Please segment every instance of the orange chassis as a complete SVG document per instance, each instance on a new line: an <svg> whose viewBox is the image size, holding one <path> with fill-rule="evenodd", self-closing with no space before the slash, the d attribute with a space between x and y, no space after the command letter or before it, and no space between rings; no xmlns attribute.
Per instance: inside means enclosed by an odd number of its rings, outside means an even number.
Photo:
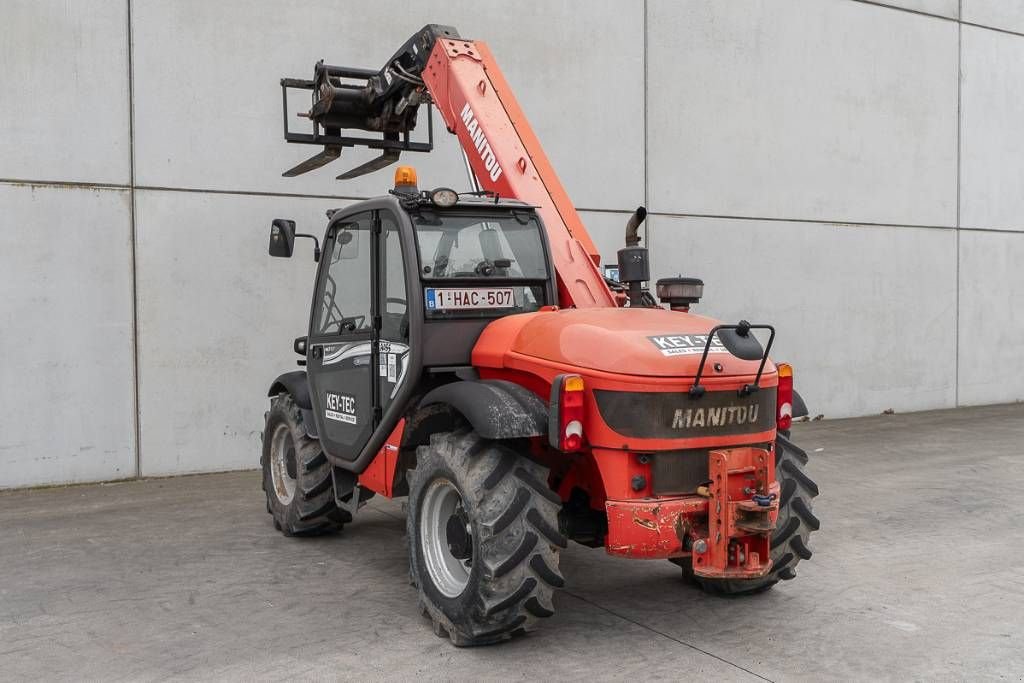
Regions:
<svg viewBox="0 0 1024 683"><path fill-rule="evenodd" d="M775 427L755 433L697 438L628 438L615 432L603 420L595 402L594 390L664 392L686 397L696 366L689 358L673 359L650 355L644 335L675 333L705 334L716 322L696 315L620 308L625 299L609 290L599 270L600 256L487 46L478 40L438 39L421 76L448 130L455 133L484 189L536 206L546 229L557 276L559 307L498 319L487 326L473 350L473 364L482 379L507 379L527 388L547 402L555 377L568 373L581 375L585 382L584 448L568 454L552 448L545 437L533 438L532 455L551 469L550 484L565 501L576 488L587 494L590 507L608 518L604 544L608 553L629 558L663 559L693 556L694 574L711 578L756 578L770 571L768 540L777 516L778 492L774 469ZM686 449L708 449L708 485L689 495L655 496L651 487L651 454ZM400 422L359 480L359 485L390 498L403 474L399 459L405 422ZM754 380L757 364L723 355L715 365L724 366L718 375L703 377L707 391L734 391ZM467 128L466 112L487 136L492 156L503 173L490 175L473 129ZM772 389L779 383L775 366L769 360L760 379L761 389ZM621 359L609 366L609 353ZM572 317L575 327L564 323Z"/></svg>
<svg viewBox="0 0 1024 683"><path fill-rule="evenodd" d="M561 364L509 350L509 341L526 320L545 312L506 318L490 325L477 343L473 359L482 379L507 379L528 388L547 399L554 378L563 373L581 374L585 381L585 448L570 454L551 449L545 436L532 439L532 455L552 470L549 483L565 502L576 488L586 493L592 508L606 514L607 530L603 544L610 555L636 559L692 558L693 573L706 578L758 578L770 572L769 539L778 515L779 488L775 474L775 428L754 433L686 439L627 438L611 429L602 419L593 390L664 392L684 397L693 380L688 378L627 375L595 370L581 370L578 364ZM708 483L689 495L655 495L652 490L651 454L686 449L708 449ZM393 496L400 475L399 455L405 423L400 423L359 480L360 485L388 497ZM752 373L707 378L701 382L711 391L734 391L755 379ZM762 390L777 386L775 367L769 362L761 379ZM743 367L744 362L731 357L721 362ZM634 486L636 481L646 482L641 489Z"/></svg>

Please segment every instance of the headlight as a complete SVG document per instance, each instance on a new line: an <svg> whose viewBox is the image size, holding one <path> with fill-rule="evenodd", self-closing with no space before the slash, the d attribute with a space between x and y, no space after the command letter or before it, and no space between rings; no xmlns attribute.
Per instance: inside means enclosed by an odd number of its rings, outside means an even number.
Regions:
<svg viewBox="0 0 1024 683"><path fill-rule="evenodd" d="M458 202L458 195L454 190L447 188L439 188L434 190L430 194L431 202L438 207L445 208L453 206Z"/></svg>

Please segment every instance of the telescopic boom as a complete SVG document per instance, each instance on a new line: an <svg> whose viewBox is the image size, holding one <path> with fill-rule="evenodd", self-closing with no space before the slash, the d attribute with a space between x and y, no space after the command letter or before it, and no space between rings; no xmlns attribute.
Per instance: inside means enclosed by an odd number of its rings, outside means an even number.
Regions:
<svg viewBox="0 0 1024 683"><path fill-rule="evenodd" d="M485 42L462 39L453 27L429 24L407 41L380 71L316 64L314 80L282 79L287 117L287 89L297 88L313 90L313 106L305 115L313 122L313 135L289 132L285 121L285 138L290 142L324 145L324 151L284 174L297 175L319 167L339 157L344 146L365 146L382 150L381 156L338 177L343 180L371 172L396 161L402 151L431 151L433 130L427 143L411 142L409 134L416 126L419 105L433 103L450 133L455 133L482 188L498 196L517 199L537 207L546 229L557 274L560 307L614 307L618 305L600 270L600 255ZM341 129L354 129L382 133L380 138L342 137Z"/></svg>

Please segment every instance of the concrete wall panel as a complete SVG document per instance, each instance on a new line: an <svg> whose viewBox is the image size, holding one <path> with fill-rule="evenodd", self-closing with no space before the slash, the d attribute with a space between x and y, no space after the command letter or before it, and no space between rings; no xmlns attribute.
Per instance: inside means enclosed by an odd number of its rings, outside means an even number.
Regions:
<svg viewBox="0 0 1024 683"><path fill-rule="evenodd" d="M69 2L65 0L6 0L0 9L0 178L128 184L129 178L129 130L127 2Z"/></svg>
<svg viewBox="0 0 1024 683"><path fill-rule="evenodd" d="M0 487L94 481L134 476L134 427L130 205L128 191L61 188L0 184L0 203L5 214L0 229L0 271L4 282L0 301L0 374L4 380L0 397Z"/></svg>
<svg viewBox="0 0 1024 683"><path fill-rule="evenodd" d="M834 220L924 225L954 225L956 201L956 118L957 28L953 22L861 3L812 0L726 2L652 0L649 4L649 187L651 207L658 212Z"/></svg>
<svg viewBox="0 0 1024 683"><path fill-rule="evenodd" d="M135 474L135 425L140 424L141 472L147 476L256 466L267 382L292 365L291 340L305 331L313 274L309 243L291 263L266 256L267 225L274 216L294 217L307 232L322 233L325 209L390 188L393 168L347 183L333 176L373 156L368 150L346 151L342 161L298 179L283 179L280 172L318 150L282 141L278 77L308 77L316 60L375 68L424 23L441 21L489 43L607 264L615 263L629 212L647 197L654 278L682 273L708 282L699 311L724 320L762 319L779 326L777 358L791 360L813 412L835 417L953 406L1004 401L1024 399L1018 306L1024 283L1016 268L1024 254L1024 35L1024 3L993 0L646 0L554 0L520 12L501 0L338 2L334 0L113 1L9 0L0 14L0 201L8 221L0 230L0 270L6 275L0 309L0 368L10 390L0 400L0 414L11 416L0 439L0 487L119 478ZM404 158L418 167L422 187L468 186L456 139L437 126L436 152ZM87 187L131 182L131 113L135 116L135 245L129 191ZM75 187L25 186L10 179L50 180ZM133 267L140 320L133 331ZM134 377L133 333L139 344L139 377ZM266 196L262 193L331 196L337 199ZM39 420L60 419L54 429L39 428ZM964 21L998 29L957 25L961 4Z"/></svg>
<svg viewBox="0 0 1024 683"><path fill-rule="evenodd" d="M337 201L153 191L137 192L137 251L139 307L139 369L141 461L143 475L152 475L258 467L263 414L268 405L267 390L278 373L296 369L291 340L306 333L315 270L311 242L299 239L293 259L274 259L267 254L270 219L277 217L295 218L301 231L322 234L326 221L324 210L343 204Z"/></svg>
<svg viewBox="0 0 1024 683"><path fill-rule="evenodd" d="M961 165L961 210L963 227L1024 230L1024 125L1024 38L979 28L963 26Z"/></svg>
<svg viewBox="0 0 1024 683"><path fill-rule="evenodd" d="M962 0L963 20L969 22L1004 30L1024 33L1024 3L1019 0Z"/></svg>
<svg viewBox="0 0 1024 683"><path fill-rule="evenodd" d="M1024 361L1024 312L1020 303L1024 298L1024 274L1021 269L1024 258L1024 234L965 231L961 233L960 252L959 397L961 405L978 405L1024 400L1024 383L1021 378Z"/></svg>
<svg viewBox="0 0 1024 683"><path fill-rule="evenodd" d="M653 278L679 273L704 279L706 295L694 311L725 321L768 321L779 331L773 357L794 363L798 390L805 397L812 413L832 418L877 413L890 408L903 411L954 406L955 321L956 265L955 230L852 226L654 216L650 221Z"/></svg>
<svg viewBox="0 0 1024 683"><path fill-rule="evenodd" d="M282 2L256 12L250 0L160 2L156 0L134 1L137 174L141 185L272 191L371 197L391 186L393 167L355 181L337 182L334 176L373 154L346 150L341 161L298 179L281 179L280 172L318 151L307 145L286 145L282 139L279 76L310 77L314 61L378 68L408 36L428 22L451 23L465 36L487 40L575 202L584 207L609 208L637 203L643 195L643 4L626 5L610 0L564 0L543 3L543 11L513 11L501 1L458 0L444 5L390 1L354 5L328 0ZM465 170L455 140L437 124L438 148L433 155L408 154L407 161L420 167L421 185L465 187ZM188 50L182 50L182 36L188 36ZM295 110L308 108L308 102L296 103ZM295 118L296 131L304 120Z"/></svg>

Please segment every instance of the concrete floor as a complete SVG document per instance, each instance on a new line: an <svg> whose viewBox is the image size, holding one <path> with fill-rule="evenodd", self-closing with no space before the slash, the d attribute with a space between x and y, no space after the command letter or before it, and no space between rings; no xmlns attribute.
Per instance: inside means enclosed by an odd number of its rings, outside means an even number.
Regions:
<svg viewBox="0 0 1024 683"><path fill-rule="evenodd" d="M404 679L619 679L624 678L745 680L1020 679L1024 671L1024 405L1013 405L797 425L795 438L812 456L809 472L822 488L815 508L823 527L812 539L813 559L800 565L798 578L760 596L735 600L708 596L679 582L677 569L666 562L629 562L574 545L562 557L568 588L556 597L557 614L537 633L501 646L461 650L434 636L419 613L409 584L401 503L375 499L339 537L288 540L275 532L265 511L256 472L0 493L0 679Z"/></svg>

